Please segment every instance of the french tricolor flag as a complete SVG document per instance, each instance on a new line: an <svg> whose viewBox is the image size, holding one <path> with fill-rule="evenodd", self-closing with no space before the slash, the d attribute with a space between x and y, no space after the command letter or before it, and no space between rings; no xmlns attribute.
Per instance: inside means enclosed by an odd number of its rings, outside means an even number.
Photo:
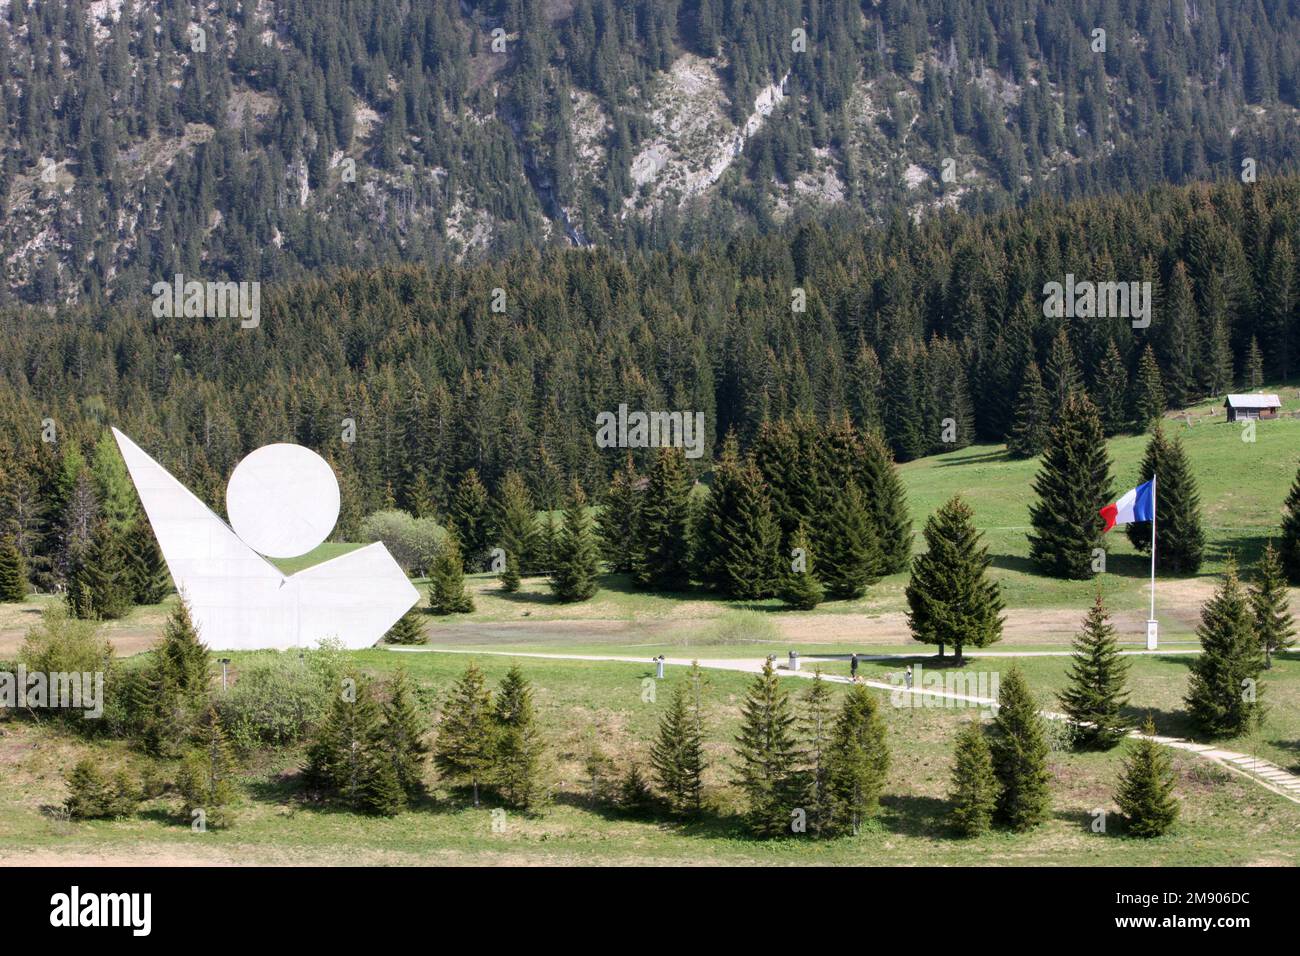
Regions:
<svg viewBox="0 0 1300 956"><path fill-rule="evenodd" d="M1154 516L1154 504L1153 481L1148 481L1127 492L1115 503L1103 507L1099 512L1106 522L1103 533L1112 529L1115 525L1143 521L1152 521Z"/></svg>

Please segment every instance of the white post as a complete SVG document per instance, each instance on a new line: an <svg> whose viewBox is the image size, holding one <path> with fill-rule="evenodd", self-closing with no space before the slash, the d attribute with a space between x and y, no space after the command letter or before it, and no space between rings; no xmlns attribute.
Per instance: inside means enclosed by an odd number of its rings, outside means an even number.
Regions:
<svg viewBox="0 0 1300 956"><path fill-rule="evenodd" d="M1155 596L1156 541L1156 534L1157 478L1153 470L1152 483L1151 557L1151 583L1150 616L1147 622L1147 650L1156 650L1158 645L1158 624L1154 614Z"/></svg>

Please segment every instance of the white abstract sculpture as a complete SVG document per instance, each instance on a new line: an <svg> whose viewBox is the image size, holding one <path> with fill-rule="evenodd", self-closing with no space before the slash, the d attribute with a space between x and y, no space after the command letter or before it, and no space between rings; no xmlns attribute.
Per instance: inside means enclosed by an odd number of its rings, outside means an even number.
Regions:
<svg viewBox="0 0 1300 956"><path fill-rule="evenodd" d="M185 597L201 640L211 649L289 648L313 645L325 638L337 638L351 650L372 646L420 596L382 543L374 543L291 575L284 575L262 555L293 558L321 544L332 530L339 510L339 488L331 468L320 456L301 446L275 443L256 450L238 464L227 487L227 507L233 530L121 431L112 430L178 591Z"/></svg>

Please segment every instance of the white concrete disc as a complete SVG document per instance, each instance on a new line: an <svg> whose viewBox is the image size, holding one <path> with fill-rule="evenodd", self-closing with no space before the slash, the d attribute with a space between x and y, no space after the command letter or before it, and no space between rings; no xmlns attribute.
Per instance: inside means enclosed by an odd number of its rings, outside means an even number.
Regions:
<svg viewBox="0 0 1300 956"><path fill-rule="evenodd" d="M228 484L226 501L229 520L234 531L246 544L265 556L276 558L294 557L307 553L324 541L334 528L340 508L340 494L337 480L329 464L313 451L299 445L279 443L264 446L252 452L237 465Z"/></svg>

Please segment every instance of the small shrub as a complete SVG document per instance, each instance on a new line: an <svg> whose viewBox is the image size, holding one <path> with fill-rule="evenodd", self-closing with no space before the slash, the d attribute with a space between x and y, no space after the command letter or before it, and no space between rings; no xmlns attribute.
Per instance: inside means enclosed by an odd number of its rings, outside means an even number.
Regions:
<svg viewBox="0 0 1300 956"><path fill-rule="evenodd" d="M393 557L408 575L419 576L427 574L442 546L446 533L432 518L416 518L404 511L391 509L376 512L363 519L360 530L362 540L368 542L381 541Z"/></svg>
<svg viewBox="0 0 1300 956"><path fill-rule="evenodd" d="M98 762L91 758L82 758L65 778L70 792L64 806L70 818L76 820L101 819L114 818L129 815L137 808L142 798L140 787L124 769L117 770L111 777L102 770Z"/></svg>
<svg viewBox="0 0 1300 956"><path fill-rule="evenodd" d="M216 704L219 717L234 747L243 754L264 746L279 746L304 740L329 706L331 689L336 686L341 667L334 649L327 647L302 653L266 651L250 655L240 661L236 679L225 694L219 695Z"/></svg>

